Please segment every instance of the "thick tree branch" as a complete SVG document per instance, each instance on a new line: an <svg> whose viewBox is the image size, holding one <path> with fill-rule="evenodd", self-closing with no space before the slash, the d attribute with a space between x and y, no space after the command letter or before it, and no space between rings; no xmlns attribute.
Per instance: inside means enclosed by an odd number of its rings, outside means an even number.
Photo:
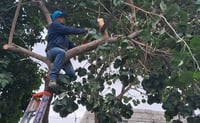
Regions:
<svg viewBox="0 0 200 123"><path fill-rule="evenodd" d="M17 20L19 15L19 13L21 6L22 0L19 0L19 2L17 6L17 7L14 18L12 24L11 30L10 31L8 44L11 44L12 42L15 29Z"/></svg>
<svg viewBox="0 0 200 123"><path fill-rule="evenodd" d="M94 49L96 49L97 46L102 44L106 42L106 41L110 39L106 36L104 36L99 39L93 41L89 43L82 45L76 47L67 51L66 54L66 61L73 57L77 55L82 54L88 51L90 51Z"/></svg>
<svg viewBox="0 0 200 123"><path fill-rule="evenodd" d="M93 41L86 44L81 45L67 51L66 52L66 61L73 57L78 56L76 55L84 54L86 52L93 50L100 45L106 42L115 42L117 41L119 37L108 37L108 35L105 35L103 36L99 39L97 39ZM8 45L10 44L6 44L2 47L4 48L2 49L9 50L25 54L32 57L37 59L45 63L49 66L50 66L50 61L45 57L39 54L32 52L32 51L17 45L13 43L12 44ZM133 33L128 36L129 38L133 38L138 35L141 31L140 29L139 31L137 31Z"/></svg>
<svg viewBox="0 0 200 123"><path fill-rule="evenodd" d="M39 3L39 7L42 11L46 19L48 25L50 25L52 22L49 11L48 10L45 4L45 1L43 0L35 0Z"/></svg>
<svg viewBox="0 0 200 123"><path fill-rule="evenodd" d="M49 62L48 59L45 57L33 52L32 51L17 45L13 43L12 44L8 45L10 44L6 44L2 47L4 48L2 49L9 50L17 52L22 53L26 55L30 56L39 60L47 64L48 66Z"/></svg>

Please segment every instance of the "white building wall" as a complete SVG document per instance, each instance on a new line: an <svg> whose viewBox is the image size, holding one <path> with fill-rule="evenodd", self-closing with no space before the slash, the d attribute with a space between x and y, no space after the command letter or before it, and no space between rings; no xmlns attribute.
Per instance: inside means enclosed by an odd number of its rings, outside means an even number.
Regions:
<svg viewBox="0 0 200 123"><path fill-rule="evenodd" d="M147 110L141 109L134 109L134 113L132 117L130 119L126 120L126 119L123 120L128 122L118 122L121 123L166 123L165 117L164 116L164 112L160 111ZM94 123L94 114L87 112L86 111L80 123ZM186 121L183 121L183 123L186 123Z"/></svg>

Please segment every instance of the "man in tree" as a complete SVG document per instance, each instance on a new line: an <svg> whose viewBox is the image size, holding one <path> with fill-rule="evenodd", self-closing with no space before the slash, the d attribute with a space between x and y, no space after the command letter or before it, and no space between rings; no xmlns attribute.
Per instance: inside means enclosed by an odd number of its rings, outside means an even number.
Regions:
<svg viewBox="0 0 200 123"><path fill-rule="evenodd" d="M71 78L75 78L75 72L72 65L70 61L69 60L66 64L65 61L65 56L66 58L65 52L70 49L75 47L75 46L70 40L67 36L71 34L82 34L87 33L87 31L86 29L82 29L71 27L64 25L66 20L65 19L68 15L65 13L61 11L58 10L54 12L53 13L51 16L53 22L50 25L48 29L48 40L47 38L48 43L46 49L47 57L53 64L50 74L50 79L49 86L48 88L53 91L54 91L55 87L56 87L56 83L60 70L63 69L67 75Z"/></svg>

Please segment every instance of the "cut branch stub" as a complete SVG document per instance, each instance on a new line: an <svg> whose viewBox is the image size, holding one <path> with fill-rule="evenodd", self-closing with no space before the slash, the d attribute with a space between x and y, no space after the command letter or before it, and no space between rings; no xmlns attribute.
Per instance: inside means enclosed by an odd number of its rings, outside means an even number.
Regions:
<svg viewBox="0 0 200 123"><path fill-rule="evenodd" d="M4 50L8 50L10 46L9 44L5 44L3 47Z"/></svg>
<svg viewBox="0 0 200 123"><path fill-rule="evenodd" d="M104 19L102 18L98 18L97 20L99 28L100 30L104 25Z"/></svg>

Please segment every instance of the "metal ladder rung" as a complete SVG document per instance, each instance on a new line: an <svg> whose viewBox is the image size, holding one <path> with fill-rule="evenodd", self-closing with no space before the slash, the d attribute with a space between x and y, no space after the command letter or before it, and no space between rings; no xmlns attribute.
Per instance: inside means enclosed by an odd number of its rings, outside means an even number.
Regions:
<svg viewBox="0 0 200 123"><path fill-rule="evenodd" d="M32 95L31 101L29 103L24 114L20 123L29 123L30 119L35 116L34 123L42 123L43 118L47 107L48 102L52 94L53 93L47 92L49 91L45 91L43 92L37 93ZM42 98L42 100L39 99Z"/></svg>

